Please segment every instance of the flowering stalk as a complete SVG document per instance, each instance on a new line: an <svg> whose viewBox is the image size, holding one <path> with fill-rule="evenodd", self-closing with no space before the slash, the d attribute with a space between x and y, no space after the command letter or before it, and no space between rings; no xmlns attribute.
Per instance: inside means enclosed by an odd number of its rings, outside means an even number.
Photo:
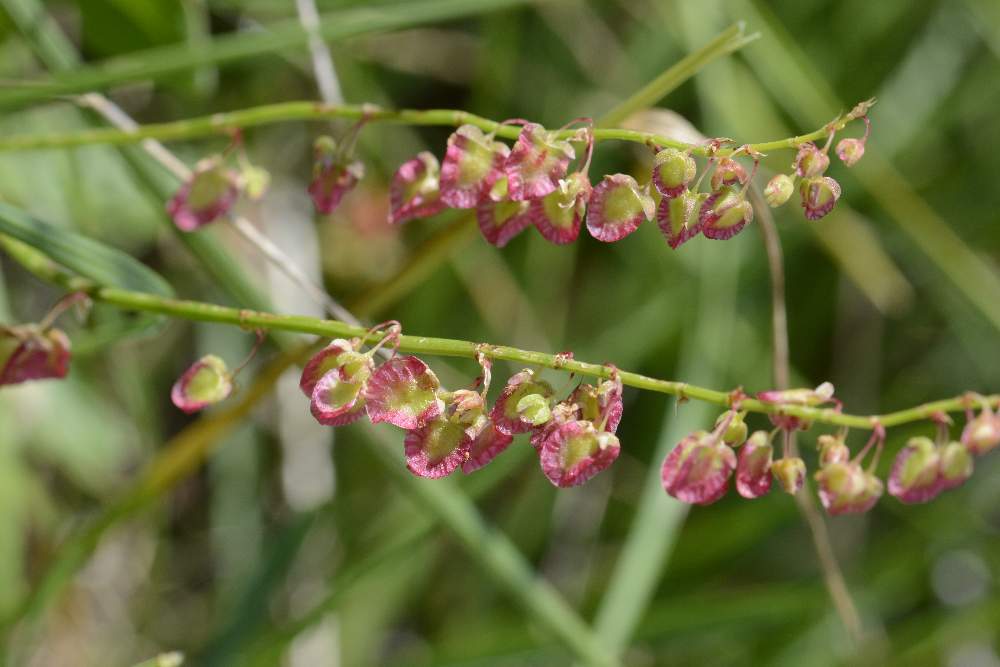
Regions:
<svg viewBox="0 0 1000 667"><path fill-rule="evenodd" d="M92 299L130 310L151 312L198 321L225 323L245 327L296 332L332 338L351 338L365 336L368 329L337 321L294 315L280 315L199 302L169 299L147 293L97 286L83 279L70 278L50 268L32 266L33 271L74 291L85 291ZM971 402L967 395L932 402L884 415L868 416L845 414L836 409L767 402L751 398L737 398L733 392L719 391L682 382L657 379L631 372L618 371L618 377L624 385L730 407L737 401L741 410L792 417L807 421L870 430L876 423L886 427L928 419L937 413L964 411ZM447 356L477 358L477 353L493 360L507 360L595 377L610 379L614 373L608 366L578 361L565 356L460 340L409 335L400 335L397 348L402 352ZM1000 394L982 398L983 405L1000 406ZM370 337L377 341L387 334L375 333Z"/></svg>
<svg viewBox="0 0 1000 667"><path fill-rule="evenodd" d="M502 123L460 110L440 109L425 110L403 109L385 109L371 104L355 105L329 105L306 100L265 105L171 122L143 125L131 131L114 128L91 129L62 133L10 135L0 137L0 151L72 147L96 144L124 145L138 143L148 139L163 141L183 140L216 135L227 136L236 131L252 127L290 121L336 119L368 120L366 122L421 126L459 126L467 124L506 139L516 139L521 131L520 127ZM795 149L808 142L824 139L841 130L854 119L850 114L845 114L820 128L807 134L733 148L713 148L704 144L691 144L658 134L627 129L600 127L593 130L593 137L596 142L613 140L676 148L700 156L727 157L739 151L766 152L787 149ZM552 132L554 139L565 140L574 138L579 130L565 129Z"/></svg>

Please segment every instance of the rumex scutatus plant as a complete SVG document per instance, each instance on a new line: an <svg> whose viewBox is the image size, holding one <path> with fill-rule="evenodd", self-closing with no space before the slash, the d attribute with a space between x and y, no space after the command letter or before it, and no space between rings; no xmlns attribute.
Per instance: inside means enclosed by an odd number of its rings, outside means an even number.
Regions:
<svg viewBox="0 0 1000 667"><path fill-rule="evenodd" d="M727 405L713 427L685 436L660 464L664 491L685 503L711 504L725 495L732 479L743 498L760 498L776 484L787 493L799 493L810 476L806 463L789 445L793 432L811 430L816 423L840 425L835 433L818 435L814 480L822 504L830 514L858 513L873 507L885 490L903 502L925 502L970 477L975 459L1000 445L1000 419L994 411L996 399L970 395L877 418L844 414L829 382L812 389L763 391L750 398L741 389L725 393L623 373L613 366L577 363L570 352L553 356L516 350L504 356L492 345L450 341L479 362L483 373L464 389L446 390L426 361L402 351L435 350L422 339L408 340L397 321L365 329L328 321L347 336L337 336L306 363L299 384L318 423L339 427L363 418L404 429L402 448L409 471L429 479L479 470L524 436L535 450L544 475L559 488L582 484L614 463L622 447L616 433L623 411L623 389L626 384ZM765 147L796 149L789 171L772 176L762 190L768 205L781 206L797 192L806 218L814 221L828 214L840 196L840 185L828 175L831 148L838 132L856 119L865 122L864 136L839 140L835 153L847 167L861 159L871 129L869 100L812 134L823 146L806 137L754 146L717 138L696 146L640 133L630 138L652 149L652 168L643 184L627 174L609 174L592 185L588 170L600 131L585 117L555 131L522 119L460 124L448 140L442 161L426 150L400 166L390 184L390 223L398 224L453 208L472 210L484 239L499 247L532 225L547 240L561 245L576 240L584 224L595 239L612 243L632 233L644 222L655 221L672 249L700 234L719 241L733 237L753 221L754 211L748 197ZM233 132L229 149L202 161L166 205L179 230L190 232L225 216L241 195L259 199L267 188L268 174L247 159L239 132ZM66 376L69 360L69 339L50 325L65 306L60 305L40 324L4 328L2 383ZM363 106L358 121L339 142L325 136L315 141L313 177L307 189L318 214L328 216L365 173L353 150L362 127L393 113ZM170 397L179 409L193 413L226 399L235 391L234 378L259 349L265 329L283 324L280 316L233 311L233 324L259 326L257 343L247 359L232 372L218 355L208 355L195 362L176 382ZM874 474L885 441L885 425L929 418L937 427L936 438L914 437L900 450L886 484ZM118 305L218 321L220 308L166 300L153 304L91 286L64 301L75 302L89 295ZM512 375L490 405L493 358L523 360L598 379L557 389L531 366ZM949 410L966 410L967 423L959 440L948 439ZM846 442L850 427L871 431L868 442L853 456ZM766 413L773 429L748 432L749 412ZM510 147L496 135L518 127Z"/></svg>

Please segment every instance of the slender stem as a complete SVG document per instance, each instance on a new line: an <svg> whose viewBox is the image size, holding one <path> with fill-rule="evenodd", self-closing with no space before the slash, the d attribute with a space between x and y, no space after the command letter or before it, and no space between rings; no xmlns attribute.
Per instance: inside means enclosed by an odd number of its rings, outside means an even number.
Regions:
<svg viewBox="0 0 1000 667"><path fill-rule="evenodd" d="M273 330L290 331L326 337L359 337L366 335L367 329L335 320L324 320L306 316L275 314L192 301L169 299L146 293L97 286L83 279L69 277L47 266L31 266L32 272L72 290L86 292L95 300L130 310L153 312L186 319ZM479 353L488 358L512 361L606 379L611 377L612 369L607 365L568 360L564 356L503 346L452 339L405 335L399 337L399 351L476 359ZM931 418L936 412L964 411L969 399L964 395L878 416L847 415L834 409L769 403L750 398L740 400L741 409L759 413L788 415L814 422L869 430L875 422L887 427ZM714 390L682 382L657 379L631 372L618 371L622 384L638 388L711 403L732 408L733 392ZM1000 394L983 398L992 406L1000 405ZM373 340L380 340L385 334L373 335Z"/></svg>
<svg viewBox="0 0 1000 667"><path fill-rule="evenodd" d="M757 218L766 250L772 290L772 348L774 381L777 389L783 390L789 387L789 346L787 326L787 311L785 299L785 278L783 266L783 254L780 240L771 211L761 195L755 184L749 192L757 213ZM826 523L817 508L812 495L806 488L795 494L795 500L810 532L828 593L848 636L856 648L863 637L860 617L836 557ZM793 432L786 432L786 456L798 455Z"/></svg>
<svg viewBox="0 0 1000 667"><path fill-rule="evenodd" d="M327 313L343 321L360 326L360 321L322 288L311 280L308 275L248 219L243 216L233 214L228 216L233 228L263 255L265 259L297 285L316 303L325 309ZM94 110L114 126L116 130L134 135L141 132L141 128L132 118L110 99L97 93L91 93L81 97L81 104ZM158 139L148 137L141 140L142 148L181 182L191 178L192 170L179 158L164 146Z"/></svg>
<svg viewBox="0 0 1000 667"><path fill-rule="evenodd" d="M60 133L9 135L0 137L0 151L48 148L63 148L95 144L119 145L136 143L149 139L164 141L184 140L213 135L225 135L236 130L288 121L342 118L402 125L429 126L457 126L468 123L501 137L515 139L521 129L460 110L442 109L420 110L408 109L392 110L370 105L333 105L309 101L297 101L258 106L235 111L163 123L140 126L133 131L109 128L91 129ZM599 128L594 130L594 141L614 140L673 147L706 157L709 151L705 145L691 144L653 133L617 128ZM749 149L761 152L795 148L805 142L825 138L831 131L839 131L851 121L844 115L808 134L772 141L749 144ZM571 139L577 130L567 129L555 133L560 139ZM719 148L714 154L722 158L733 153L735 148Z"/></svg>

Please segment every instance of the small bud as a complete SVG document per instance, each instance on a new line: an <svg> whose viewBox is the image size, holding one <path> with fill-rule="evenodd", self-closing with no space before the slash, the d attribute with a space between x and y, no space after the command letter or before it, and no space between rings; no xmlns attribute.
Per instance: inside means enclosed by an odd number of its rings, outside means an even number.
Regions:
<svg viewBox="0 0 1000 667"><path fill-rule="evenodd" d="M802 205L806 218L810 220L818 220L827 215L833 208L841 195L841 187L837 181L829 177L821 177L812 179L803 179L799 187Z"/></svg>
<svg viewBox="0 0 1000 667"><path fill-rule="evenodd" d="M441 169L440 185L441 199L448 207L468 209L472 208L488 197L491 190L500 178L504 176L503 168L510 151L506 144L494 140L483 133L478 127L471 125L462 125L449 137L447 150Z"/></svg>
<svg viewBox="0 0 1000 667"><path fill-rule="evenodd" d="M508 447L513 441L513 436L502 433L496 429L493 423L489 422L473 441L469 449L469 457L462 465L462 473L469 474L485 466Z"/></svg>
<svg viewBox="0 0 1000 667"><path fill-rule="evenodd" d="M509 182L508 195L512 201L523 201L542 198L557 190L560 180L565 176L570 161L575 158L575 151L568 141L556 139L554 135L535 123L527 123L523 127L503 167Z"/></svg>
<svg viewBox="0 0 1000 667"><path fill-rule="evenodd" d="M727 186L742 186L747 182L748 176L743 166L736 160L729 158L721 158L717 164L710 181L712 190L715 191Z"/></svg>
<svg viewBox="0 0 1000 667"><path fill-rule="evenodd" d="M756 397L764 403L795 405L800 405L814 407L833 400L834 392L834 386L829 382L825 382L814 389L804 389L772 390L758 393Z"/></svg>
<svg viewBox="0 0 1000 667"><path fill-rule="evenodd" d="M737 464L735 453L731 448L718 441L710 434L704 431L697 431L682 440L665 458L661 468L661 483L666 492L681 501L694 504L705 505L713 503L720 499L728 491L729 480Z"/></svg>
<svg viewBox="0 0 1000 667"><path fill-rule="evenodd" d="M833 516L866 512L874 505L883 493L883 484L877 477L862 470L858 464L847 462L834 462L823 468L815 474L820 500L829 515Z"/></svg>
<svg viewBox="0 0 1000 667"><path fill-rule="evenodd" d="M535 226L546 240L556 244L568 244L578 237L592 188L586 176L579 171L560 181L557 190L542 198L530 201L529 216Z"/></svg>
<svg viewBox="0 0 1000 667"><path fill-rule="evenodd" d="M846 138L839 141L836 147L836 152L841 161L848 167L851 167L858 163L865 153L865 141L857 138Z"/></svg>
<svg viewBox="0 0 1000 667"><path fill-rule="evenodd" d="M845 117L849 121L864 117L875 104L876 100L874 98L857 103Z"/></svg>
<svg viewBox="0 0 1000 667"><path fill-rule="evenodd" d="M545 475L556 487L567 487L581 485L611 465L618 457L620 450L619 440L614 434L597 430L590 421L568 421L551 431L542 444L540 455L540 464Z"/></svg>
<svg viewBox="0 0 1000 667"><path fill-rule="evenodd" d="M821 468L834 463L845 463L849 461L850 457L850 451L842 438L826 434L819 436L817 442L817 446L819 450L819 464Z"/></svg>
<svg viewBox="0 0 1000 667"><path fill-rule="evenodd" d="M171 399L175 406L188 414L197 412L228 397L233 389L232 378L224 361L215 355L206 355L193 364L174 384L171 393Z"/></svg>
<svg viewBox="0 0 1000 667"><path fill-rule="evenodd" d="M437 395L440 384L435 374L423 361L412 355L390 359L377 368L365 385L362 394L366 402L366 411L372 423L388 422L400 428L408 430L420 428L437 418L444 411L444 403Z"/></svg>
<svg viewBox="0 0 1000 667"><path fill-rule="evenodd" d="M481 232L487 242L499 248L503 247L512 239L532 224L532 219L529 213L529 202L502 201L495 203L487 200L478 204L476 208L477 221Z"/></svg>
<svg viewBox="0 0 1000 667"><path fill-rule="evenodd" d="M426 425L407 432L404 442L404 448L408 469L415 475L426 478L439 478L449 475L467 460L472 442L461 425L442 418L430 420Z"/></svg>
<svg viewBox="0 0 1000 667"><path fill-rule="evenodd" d="M702 232L708 238L719 240L728 239L740 232L753 218L754 214L752 206L745 198L743 193L738 189L724 185L721 190L712 193L701 208L700 217Z"/></svg>
<svg viewBox="0 0 1000 667"><path fill-rule="evenodd" d="M905 503L924 503L936 497L942 491L939 477L940 459L938 451L933 441L925 437L915 437L910 439L898 454L893 464L888 481L888 492Z"/></svg>
<svg viewBox="0 0 1000 667"><path fill-rule="evenodd" d="M735 478L737 491L742 497L750 499L759 497L769 492L772 480L771 470L773 455L773 448L765 431L755 431L741 448L739 452Z"/></svg>
<svg viewBox="0 0 1000 667"><path fill-rule="evenodd" d="M804 483L806 472L805 462L800 457L784 457L772 463L772 473L781 485L785 492L794 495L800 491Z"/></svg>
<svg viewBox="0 0 1000 667"><path fill-rule="evenodd" d="M333 139L327 136L320 136L314 143L314 154L313 177L308 189L316 210L320 215L329 215L337 208L345 195L353 189L364 175L364 165L360 161L350 160L340 153Z"/></svg>
<svg viewBox="0 0 1000 667"><path fill-rule="evenodd" d="M539 426L549 421L551 417L551 412L548 399L539 394L532 393L526 395L518 401L516 408L517 413L522 421L527 423L534 427Z"/></svg>
<svg viewBox="0 0 1000 667"><path fill-rule="evenodd" d="M587 228L593 237L604 242L615 242L634 232L643 221L652 218L655 212L655 205L651 197L643 191L633 177L623 174L605 175L599 184L592 189L587 215Z"/></svg>
<svg viewBox="0 0 1000 667"><path fill-rule="evenodd" d="M443 211L446 205L441 201L439 185L440 169L437 158L431 152L421 151L418 155L402 164L394 175L389 189L390 207L389 224L400 224L412 219L429 217Z"/></svg>
<svg viewBox="0 0 1000 667"><path fill-rule="evenodd" d="M652 182L657 191L666 199L671 199L677 197L687 190L689 185L696 175L697 167L695 160L688 154L673 148L666 148L655 155L652 176Z"/></svg>
<svg viewBox="0 0 1000 667"><path fill-rule="evenodd" d="M940 483L942 491L951 489L961 485L972 475L974 464L972 454L966 446L959 442L952 441L943 447L939 452L940 466Z"/></svg>
<svg viewBox="0 0 1000 667"><path fill-rule="evenodd" d="M238 196L238 187L237 178L223 166L221 159L214 158L203 161L196 166L191 178L183 183L167 206L167 210L177 227L183 231L191 232L209 223L226 214L234 204Z"/></svg>
<svg viewBox="0 0 1000 667"><path fill-rule="evenodd" d="M717 427L732 413L732 416L726 429L722 436L722 442L735 448L743 444L747 438L748 428L744 420L746 412L723 412L717 419L715 423Z"/></svg>
<svg viewBox="0 0 1000 667"><path fill-rule="evenodd" d="M68 337L60 330L54 328L43 332L37 327L29 325L13 327L0 327L0 386L20 383L32 380L64 378L68 373L71 356L71 346Z"/></svg>
<svg viewBox="0 0 1000 667"><path fill-rule="evenodd" d="M546 400L554 393L552 388L547 382L537 379L533 370L525 369L511 377L502 391L491 411L490 416L499 431L508 435L513 435L530 431L535 425L518 411L518 407L526 396L534 394Z"/></svg>
<svg viewBox="0 0 1000 667"><path fill-rule="evenodd" d="M829 166L829 157L812 142L807 142L800 146L793 165L796 175L802 178L812 179L821 176L825 173Z"/></svg>
<svg viewBox="0 0 1000 667"><path fill-rule="evenodd" d="M701 209L706 195L687 191L674 198L662 198L658 207L656 217L658 225L671 248L675 248L697 235L702 230Z"/></svg>
<svg viewBox="0 0 1000 667"><path fill-rule="evenodd" d="M266 192L270 185L271 179L270 173L265 169L250 164L246 164L241 168L240 177L243 190L250 199L255 201L261 199Z"/></svg>
<svg viewBox="0 0 1000 667"><path fill-rule="evenodd" d="M971 454L978 456L988 453L1000 444L1000 417L989 410L985 410L969 421L964 428L961 437L961 441L969 450Z"/></svg>
<svg viewBox="0 0 1000 667"><path fill-rule="evenodd" d="M764 192L765 199L769 206L773 208L778 207L786 203L789 199L794 191L794 183L791 177L786 174L778 174L771 178L765 187Z"/></svg>

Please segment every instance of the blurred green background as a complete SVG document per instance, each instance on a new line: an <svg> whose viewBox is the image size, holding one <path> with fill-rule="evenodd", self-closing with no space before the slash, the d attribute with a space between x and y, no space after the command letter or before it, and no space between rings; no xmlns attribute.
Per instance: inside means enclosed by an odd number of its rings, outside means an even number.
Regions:
<svg viewBox="0 0 1000 667"><path fill-rule="evenodd" d="M406 480L400 432L359 424L334 431L313 423L292 369L234 427L199 435L168 399L171 382L199 355L213 351L235 365L253 338L232 328L175 321L152 333L123 335L119 313L99 305L87 327L67 325L78 349L70 379L0 389L0 603L6 660L15 665L129 665L171 649L200 665L562 665L574 659L538 614L462 539L440 506L472 509L509 539L524 561L594 628L591 639L630 665L827 665L857 663L975 667L1000 664L1000 455L981 459L970 482L925 506L906 506L887 496L869 514L827 522L869 640L855 653L830 605L807 529L790 498L777 492L751 503L732 494L714 506L688 510L658 489L661 456L684 434L712 423L718 409L628 389L619 462L583 488L556 491L540 473L526 443L519 442L484 472L454 482ZM508 6L452 0L437 15L422 16L419 3L318 1L324 26L349 25L357 8L398 19L392 29L328 40L343 100L396 107L465 109L495 119L521 116L555 127L580 115L598 116L737 19L761 39L708 67L661 102L709 135L761 142L811 131L860 100L877 97L869 154L852 172L832 166L845 194L829 218L808 224L794 203L775 211L785 252L793 385L833 381L849 412L867 415L1000 385L1000 232L994 175L1000 172L1000 5L993 0L700 0L557 0ZM470 223L454 213L392 229L385 225L387 181L400 163L424 147L441 156L448 128L367 127L359 145L368 176L330 220L314 220L306 191L314 136L347 130L346 123L288 122L246 131L248 155L273 175L269 195L241 210L335 296L372 322L399 319L406 332L575 353L578 358L720 389L771 387L769 278L760 235L754 225L726 244L699 238L673 251L652 223L612 246L583 235L572 246L552 247L531 229L500 251L484 243ZM0 134L60 132L98 123L65 98L5 102L57 68L61 82L139 62L150 75L101 89L143 124L319 95L303 39L265 48L274 35L300 35L295 3L266 0L1 0L0 10ZM165 222L163 174L144 170L127 150L98 146L0 154L0 198L131 253L163 274L186 299L235 303ZM220 224L209 231L282 312L321 315L317 305ZM36 321L60 295L0 254L0 322ZM172 447L211 450L206 460L136 504L122 502L144 469ZM648 150L611 142L599 144L590 175L648 170ZM448 386L465 385L476 371L470 363L427 358ZM226 146L223 138L170 144L189 164ZM891 430L881 473L906 437L932 429L918 424ZM240 402L274 348L242 376ZM765 166L786 170L792 152L768 155ZM649 114L629 122L654 130L664 118ZM816 429L801 440L810 464ZM53 47L52 30L70 41ZM500 364L500 380L518 369Z"/></svg>

